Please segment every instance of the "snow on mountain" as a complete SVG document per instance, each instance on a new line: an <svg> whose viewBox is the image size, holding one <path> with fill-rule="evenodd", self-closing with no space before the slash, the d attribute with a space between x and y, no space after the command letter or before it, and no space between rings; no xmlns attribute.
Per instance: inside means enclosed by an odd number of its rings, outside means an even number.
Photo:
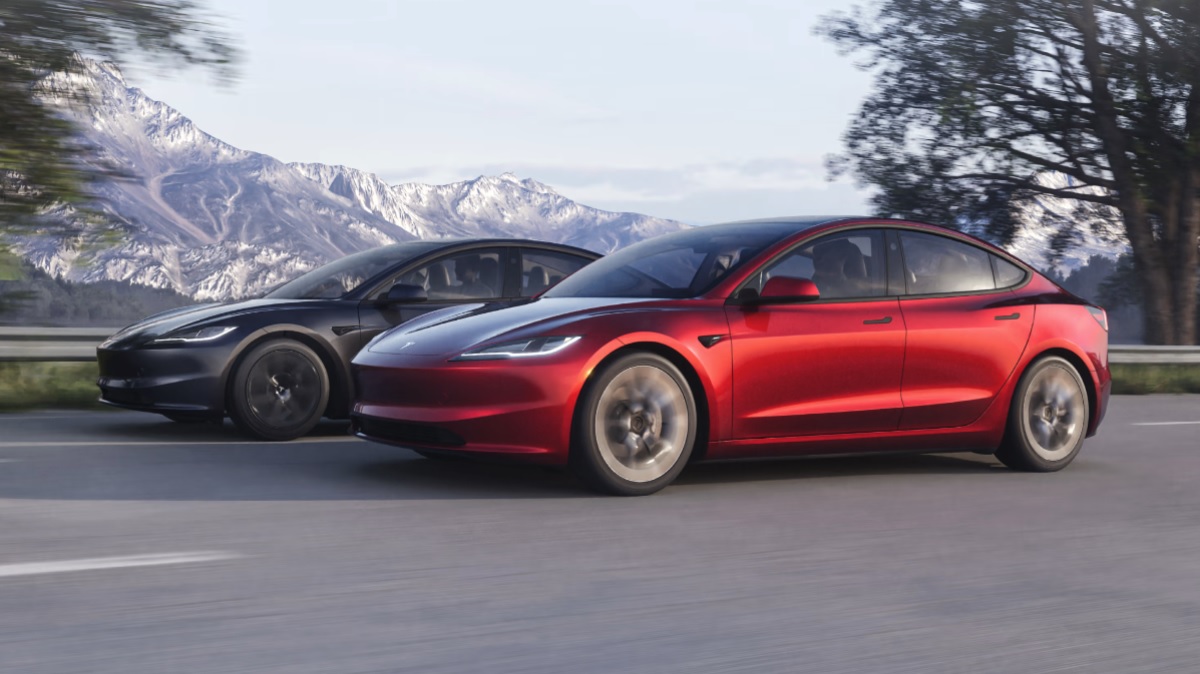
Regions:
<svg viewBox="0 0 1200 674"><path fill-rule="evenodd" d="M1092 226L1081 226L1075 211L1080 204L1078 200L1042 195L1019 205L1019 220L1023 226L1006 249L1035 268L1045 272L1054 271L1065 277L1085 266L1092 255L1115 259L1129 250L1129 245L1124 233L1119 214L1113 209L1102 209ZM1072 189L1084 194L1102 194L1101 188L1081 185L1065 174L1048 172L1038 176L1039 184L1054 189ZM1060 255L1055 260L1054 245L1060 222L1073 222L1074 238L1067 242Z"/></svg>
<svg viewBox="0 0 1200 674"><path fill-rule="evenodd" d="M419 238L488 236L533 238L565 243L605 253L637 241L681 228L681 223L638 214L609 212L584 206L560 195L548 186L531 179L521 179L510 173L442 185L411 183L389 185L373 174L348 167L309 163L292 163L292 167L340 196L346 197L359 207L398 225Z"/></svg>
<svg viewBox="0 0 1200 674"><path fill-rule="evenodd" d="M52 76L45 87L49 100L65 87L83 88L91 95L87 107L64 110L78 125L85 140L100 148L102 159L139 178L101 186L102 208L118 221L130 224L130 234L114 247L95 253L87 263L70 240L37 239L19 242L26 259L53 274L76 281L124 280L155 287L168 287L201 300L227 300L249 296L348 253L412 238L475 237L529 237L566 242L604 252L685 225L638 214L605 212L577 204L536 181L504 175L439 186L414 184L388 185L372 174L346 167L311 164L285 164L269 156L236 148L202 131L182 113L128 85L115 65L88 61L77 74Z"/></svg>
<svg viewBox="0 0 1200 674"><path fill-rule="evenodd" d="M63 87L80 87L91 96L86 107L67 110L86 140L99 148L102 159L139 179L105 184L100 189L102 208L119 221L131 224L131 233L118 246L98 252L87 264L79 264L79 253L70 241L43 239L23 242L23 252L35 265L51 273L77 281L126 280L155 287L169 287L200 300L223 300L251 295L330 260L364 248L412 238L408 232L338 197L272 157L236 148L205 133L181 113L129 86L112 64L84 62L83 73L53 76L46 89L52 92Z"/></svg>

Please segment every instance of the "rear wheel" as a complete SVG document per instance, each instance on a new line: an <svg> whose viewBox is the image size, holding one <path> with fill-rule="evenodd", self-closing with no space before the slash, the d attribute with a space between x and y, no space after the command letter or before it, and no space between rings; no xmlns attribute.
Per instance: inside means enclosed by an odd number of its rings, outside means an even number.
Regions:
<svg viewBox="0 0 1200 674"><path fill-rule="evenodd" d="M329 378L320 357L309 347L295 340L279 339L263 343L250 350L240 361L232 376L228 404L230 416L239 428L255 437L266 440L289 440L303 435L312 429L323 415L329 399Z"/></svg>
<svg viewBox="0 0 1200 674"><path fill-rule="evenodd" d="M669 361L655 354L635 353L615 360L598 373L586 389L575 423L575 436L571 456L571 465L575 473L594 490L617 495L644 495L654 493L673 481L686 465L696 439L697 410L694 395L682 373Z"/></svg>
<svg viewBox="0 0 1200 674"><path fill-rule="evenodd" d="M1018 384L1010 410L1008 424L1004 441L996 456L1007 466L1015 470L1049 472L1060 470L1071 462L1082 447L1089 419L1089 407L1086 389L1083 380L1073 365L1061 357L1049 356L1036 361L1024 374Z"/></svg>

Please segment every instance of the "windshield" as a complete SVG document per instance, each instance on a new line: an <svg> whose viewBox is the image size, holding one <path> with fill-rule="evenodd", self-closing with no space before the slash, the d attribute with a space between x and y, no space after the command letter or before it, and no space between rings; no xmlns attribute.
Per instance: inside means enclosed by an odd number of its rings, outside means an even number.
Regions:
<svg viewBox="0 0 1200 674"><path fill-rule="evenodd" d="M793 223L748 223L691 228L681 232L664 235L633 245L594 262L567 278L542 296L549 297L685 298L703 294L729 273L773 243L804 227Z"/></svg>
<svg viewBox="0 0 1200 674"><path fill-rule="evenodd" d="M263 297L271 299L338 299L357 289L365 282L392 267L440 245L432 242L412 242L382 247L352 254L311 271L278 287Z"/></svg>

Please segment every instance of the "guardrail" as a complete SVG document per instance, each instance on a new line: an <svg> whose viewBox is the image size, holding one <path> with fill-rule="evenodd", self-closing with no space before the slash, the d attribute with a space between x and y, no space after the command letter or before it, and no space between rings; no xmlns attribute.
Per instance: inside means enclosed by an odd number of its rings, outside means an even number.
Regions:
<svg viewBox="0 0 1200 674"><path fill-rule="evenodd" d="M118 330L114 328L58 328L36 327L0 327L0 362L38 361L51 362L84 362L96 360L96 347L109 336Z"/></svg>
<svg viewBox="0 0 1200 674"><path fill-rule="evenodd" d="M118 329L112 328L50 328L28 327L0 327L0 362L29 361L59 362L72 361L82 362L95 361L95 347ZM1111 345L1110 350L1110 362L1116 364L1200 364L1200 346L1173 346Z"/></svg>

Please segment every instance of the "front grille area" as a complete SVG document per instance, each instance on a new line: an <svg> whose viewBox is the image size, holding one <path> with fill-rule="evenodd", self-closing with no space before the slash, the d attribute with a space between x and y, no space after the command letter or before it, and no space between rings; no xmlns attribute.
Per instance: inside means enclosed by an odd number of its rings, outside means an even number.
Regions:
<svg viewBox="0 0 1200 674"><path fill-rule="evenodd" d="M146 405L147 403L142 394L135 390L105 387L101 386L102 399L118 404L133 405Z"/></svg>
<svg viewBox="0 0 1200 674"><path fill-rule="evenodd" d="M400 444L408 443L452 447L460 447L466 444L462 437L446 429L439 427L360 416L356 416L353 421L358 432L366 436Z"/></svg>

